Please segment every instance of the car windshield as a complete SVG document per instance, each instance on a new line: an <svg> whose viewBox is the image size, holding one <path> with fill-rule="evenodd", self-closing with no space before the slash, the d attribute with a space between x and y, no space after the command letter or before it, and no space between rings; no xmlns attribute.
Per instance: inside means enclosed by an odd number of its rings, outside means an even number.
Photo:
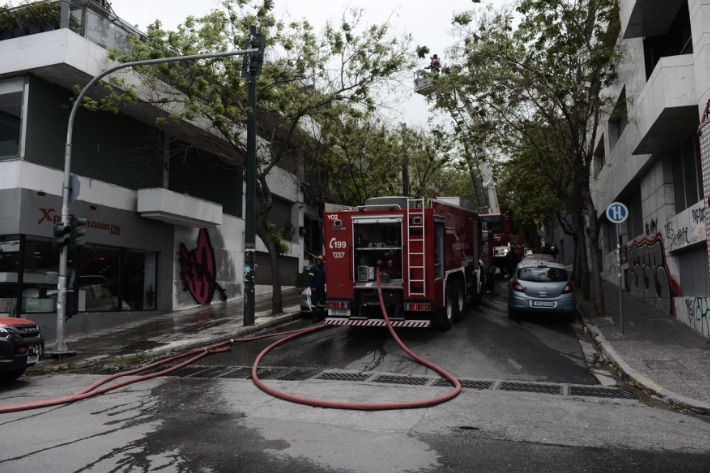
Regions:
<svg viewBox="0 0 710 473"><path fill-rule="evenodd" d="M530 267L524 267L519 269L518 274L518 279L522 281L535 282L560 282L567 281L568 277L566 269L543 266L532 266Z"/></svg>

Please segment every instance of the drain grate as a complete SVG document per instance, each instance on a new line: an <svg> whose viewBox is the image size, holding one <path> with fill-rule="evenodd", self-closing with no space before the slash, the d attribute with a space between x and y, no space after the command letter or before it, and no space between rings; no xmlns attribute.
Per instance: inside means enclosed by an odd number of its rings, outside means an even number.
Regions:
<svg viewBox="0 0 710 473"><path fill-rule="evenodd" d="M627 399L634 399L636 398L633 392L627 391L622 389L591 386L569 386L569 394L572 396L585 396L606 398Z"/></svg>
<svg viewBox="0 0 710 473"><path fill-rule="evenodd" d="M431 382L432 378L417 377L396 375L379 375L370 381L378 383L385 383L405 385L425 385Z"/></svg>
<svg viewBox="0 0 710 473"><path fill-rule="evenodd" d="M451 387L452 383L445 378L414 376L368 372L330 371L322 371L312 368L260 367L258 373L260 379L269 380L299 381L308 379L329 381L364 382L418 386ZM511 381L503 381L459 379L462 388L482 391L486 390L499 391L536 393L569 396L581 396L614 399L636 399L634 392L614 387L587 385L576 385ZM191 365L174 372L168 376L204 378L250 379L252 367L248 366L227 366Z"/></svg>
<svg viewBox="0 0 710 473"><path fill-rule="evenodd" d="M219 376L220 378L235 379L247 379L251 377L251 367L237 367L226 370L225 369L225 373Z"/></svg>
<svg viewBox="0 0 710 473"><path fill-rule="evenodd" d="M486 381L464 380L459 380L463 388L471 389L484 390L490 390L495 383L491 381Z"/></svg>
<svg viewBox="0 0 710 473"><path fill-rule="evenodd" d="M285 375L292 370L284 368L259 368L257 371L257 375L259 378L264 380L269 379L282 379L281 376Z"/></svg>
<svg viewBox="0 0 710 473"><path fill-rule="evenodd" d="M502 382L498 389L504 391L527 392L549 394L562 394L562 385L528 383L506 382Z"/></svg>
<svg viewBox="0 0 710 473"><path fill-rule="evenodd" d="M283 380L292 381L296 381L308 379L313 377L321 371L313 369L295 369L288 372L278 378L278 379Z"/></svg>
<svg viewBox="0 0 710 473"><path fill-rule="evenodd" d="M314 378L317 379L325 380L342 381L347 381L362 382L368 380L373 374L356 373L340 372L324 372Z"/></svg>

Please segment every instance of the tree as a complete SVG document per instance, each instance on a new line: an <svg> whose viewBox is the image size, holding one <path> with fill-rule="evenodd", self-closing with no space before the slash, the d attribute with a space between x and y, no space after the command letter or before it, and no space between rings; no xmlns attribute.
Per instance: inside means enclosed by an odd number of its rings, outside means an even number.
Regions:
<svg viewBox="0 0 710 473"><path fill-rule="evenodd" d="M448 76L435 81L436 106L451 109L455 104L468 103L469 120L479 123L490 135L487 142L498 146L509 156L524 153L535 160L539 168L551 174L564 170L565 184L554 188L559 201L569 204L579 242L588 239L592 254L590 258L595 285L594 302L598 313L604 313L600 260L597 256L599 229L590 186L590 173L600 117L611 109L612 101L603 91L613 83L620 54L617 44L620 28L617 0L589 0L581 3L564 0L523 0L518 5L515 16L508 10L487 13L478 18L473 14L458 15L455 19L464 29L464 38L458 53L460 59L449 72ZM590 297L589 284L582 283L586 300Z"/></svg>
<svg viewBox="0 0 710 473"><path fill-rule="evenodd" d="M403 195L419 198L441 194L446 182L441 173L451 161L450 150L446 136L439 132L407 127L403 124L392 126L374 113L363 113L338 103L335 109L329 109L315 116L316 126L311 127L313 139L308 141L314 146L309 153L312 158L306 163L309 186L318 200L353 206L361 205L370 197L389 195Z"/></svg>
<svg viewBox="0 0 710 473"><path fill-rule="evenodd" d="M339 24L329 24L319 36L306 20L283 21L274 18L274 0L229 0L222 2L222 7L201 18L190 17L174 31L164 31L159 20L148 27L147 38L136 38L131 56L115 53L114 58L124 61L193 54L244 48L250 25L256 25L258 33L266 37L267 51L262 74L257 83L257 115L258 133L261 139L257 159L257 186L256 233L269 250L273 291L272 312L282 312L282 297L278 259L279 249L267 222L273 203L273 195L266 178L274 167L284 165L283 161L308 158L302 154L309 136L302 128L308 118L336 104L346 104L363 112L375 110L377 89L400 71L409 68L408 37L396 38L389 33L389 25L365 25L361 10L348 10ZM247 87L241 75L241 60L179 62L139 69L154 94L155 103L160 104L172 120L199 123L211 133L198 138L212 143L211 150L227 163L242 167L246 155L243 123L246 119Z"/></svg>

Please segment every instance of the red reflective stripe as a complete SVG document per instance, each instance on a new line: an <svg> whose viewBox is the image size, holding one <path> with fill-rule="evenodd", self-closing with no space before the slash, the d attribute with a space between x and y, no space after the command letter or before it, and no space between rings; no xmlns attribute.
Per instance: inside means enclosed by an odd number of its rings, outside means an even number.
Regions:
<svg viewBox="0 0 710 473"><path fill-rule="evenodd" d="M344 318L339 318L326 318L325 323L327 325L350 326L387 326L386 321L377 319L375 320L351 320ZM391 323L393 327L422 328L427 328L431 327L431 321L392 321Z"/></svg>

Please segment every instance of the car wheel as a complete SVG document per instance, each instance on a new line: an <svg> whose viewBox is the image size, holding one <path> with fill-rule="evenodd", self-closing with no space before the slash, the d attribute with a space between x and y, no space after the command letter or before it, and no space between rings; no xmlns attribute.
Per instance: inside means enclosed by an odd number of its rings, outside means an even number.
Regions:
<svg viewBox="0 0 710 473"><path fill-rule="evenodd" d="M0 382L10 382L14 381L24 374L25 368L10 370L6 372L0 373Z"/></svg>
<svg viewBox="0 0 710 473"><path fill-rule="evenodd" d="M508 307L508 318L511 320L517 320L518 316L517 311L516 311L510 307Z"/></svg>

